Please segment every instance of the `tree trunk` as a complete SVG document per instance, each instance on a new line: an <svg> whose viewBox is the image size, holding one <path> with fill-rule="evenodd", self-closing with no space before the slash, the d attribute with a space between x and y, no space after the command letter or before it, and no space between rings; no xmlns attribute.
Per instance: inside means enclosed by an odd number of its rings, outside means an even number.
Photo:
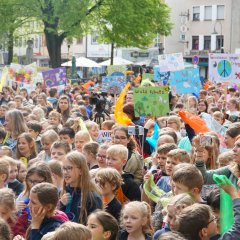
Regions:
<svg viewBox="0 0 240 240"><path fill-rule="evenodd" d="M61 35L60 36L52 32L47 31L46 26L44 30L46 39L47 47L50 59L50 65L52 68L56 68L61 66L61 46L65 36Z"/></svg>
<svg viewBox="0 0 240 240"><path fill-rule="evenodd" d="M114 53L114 43L111 43L111 60L110 65L113 65Z"/></svg>
<svg viewBox="0 0 240 240"><path fill-rule="evenodd" d="M14 46L13 32L11 32L13 31L9 32L8 39L8 64L10 65L12 63L13 57L13 44Z"/></svg>

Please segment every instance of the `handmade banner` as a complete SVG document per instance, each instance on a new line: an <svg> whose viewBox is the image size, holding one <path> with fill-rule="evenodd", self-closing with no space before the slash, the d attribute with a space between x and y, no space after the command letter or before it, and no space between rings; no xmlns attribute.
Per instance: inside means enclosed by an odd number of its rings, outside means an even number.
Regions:
<svg viewBox="0 0 240 240"><path fill-rule="evenodd" d="M42 73L45 87L53 87L58 86L65 85L67 81L66 68L62 67L61 68L51 69L53 70L43 71Z"/></svg>
<svg viewBox="0 0 240 240"><path fill-rule="evenodd" d="M111 131L100 130L99 133L97 140L98 143L101 144L107 141L111 141L112 140L111 135Z"/></svg>
<svg viewBox="0 0 240 240"><path fill-rule="evenodd" d="M122 90L126 84L126 81L125 76L107 76L102 78L102 92L105 92L111 94L120 94Z"/></svg>
<svg viewBox="0 0 240 240"><path fill-rule="evenodd" d="M218 54L212 53L210 54L209 55L209 79L214 82L228 82L233 83L240 84L240 54Z"/></svg>
<svg viewBox="0 0 240 240"><path fill-rule="evenodd" d="M170 77L170 81L171 89L173 93L181 94L192 93L199 93L201 88L201 83L200 79L199 70L198 68L191 68L193 69L181 70L182 71L171 72Z"/></svg>
<svg viewBox="0 0 240 240"><path fill-rule="evenodd" d="M168 84L170 79L170 72L160 72L160 70L159 66L155 66L153 67L154 75L154 81L157 81L159 84L160 85L164 86Z"/></svg>
<svg viewBox="0 0 240 240"><path fill-rule="evenodd" d="M107 72L109 76L125 76L126 74L126 66L118 65L111 65L107 67Z"/></svg>
<svg viewBox="0 0 240 240"><path fill-rule="evenodd" d="M133 95L134 101L134 107L135 115L136 117L145 116L153 116L155 117L162 116L166 115L169 111L169 104L168 87L146 87L142 88L135 88L134 91Z"/></svg>
<svg viewBox="0 0 240 240"><path fill-rule="evenodd" d="M178 71L184 69L184 66L183 57L182 53L175 53L171 54L167 54L161 55L158 56L160 71L163 72L174 71Z"/></svg>
<svg viewBox="0 0 240 240"><path fill-rule="evenodd" d="M8 70L8 74L10 81L16 82L29 84L32 83L32 78L37 75L37 70L36 63L35 63L28 65L25 66L18 64L11 63L11 64Z"/></svg>

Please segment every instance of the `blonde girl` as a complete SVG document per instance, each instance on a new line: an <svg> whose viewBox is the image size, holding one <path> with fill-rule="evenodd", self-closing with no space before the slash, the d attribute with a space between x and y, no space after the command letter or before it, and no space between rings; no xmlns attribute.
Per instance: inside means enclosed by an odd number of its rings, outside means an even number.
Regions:
<svg viewBox="0 0 240 240"><path fill-rule="evenodd" d="M6 115L4 127L7 132L7 136L5 138L3 142L4 145L9 146L14 153L16 152L17 138L19 135L25 132L28 132L28 128L25 121L22 113L18 110L14 109L7 112Z"/></svg>
<svg viewBox="0 0 240 240"><path fill-rule="evenodd" d="M154 239L158 239L161 235L170 229L172 231L177 231L177 224L176 219L177 215L181 213L181 212L184 208L193 204L194 204L194 200L193 199L190 195L186 193L181 193L183 194L179 194L173 197L172 198L169 203L164 210L165 213L165 217L164 221L167 225L162 229L161 230L157 230L154 234ZM168 228L168 230L165 229Z"/></svg>
<svg viewBox="0 0 240 240"><path fill-rule="evenodd" d="M86 126L89 133L93 141L97 141L97 140L99 133L99 125L96 123L92 121L88 121L90 122L86 122Z"/></svg>
<svg viewBox="0 0 240 240"><path fill-rule="evenodd" d="M40 152L37 158L42 161L47 162L51 159L51 147L55 141L59 140L59 136L58 135L54 130L50 129L43 133L41 137L41 142L43 150L43 151Z"/></svg>
<svg viewBox="0 0 240 240"><path fill-rule="evenodd" d="M189 96L187 102L187 107L188 111L190 109L197 109L198 103L198 101L196 97L194 96Z"/></svg>
<svg viewBox="0 0 240 240"><path fill-rule="evenodd" d="M124 207L122 211L121 218L121 224L123 228L124 229L119 232L119 240L125 240L129 239L136 240L150 240L152 239L153 229L151 222L151 210L150 205L145 202L133 201L128 203L124 206Z"/></svg>
<svg viewBox="0 0 240 240"><path fill-rule="evenodd" d="M60 200L60 209L70 215L72 221L81 223L86 224L87 216L96 209L102 208L102 203L101 198L97 192L97 189L95 185L91 180L86 160L83 154L76 151L71 151L73 152L68 153L63 161L63 165L62 167L64 180L63 189L63 193Z"/></svg>
<svg viewBox="0 0 240 240"><path fill-rule="evenodd" d="M11 189L7 188L3 188L1 189L0 190L0 218L1 218L6 221L9 225L13 234L15 234L16 233L14 228L15 222L15 213L16 209L15 196L14 192Z"/></svg>
<svg viewBox="0 0 240 240"><path fill-rule="evenodd" d="M27 168L28 164L29 160L30 160L36 157L37 155L36 147L35 142L36 141L32 138L30 133L22 133L17 139L17 143L16 158L22 160Z"/></svg>

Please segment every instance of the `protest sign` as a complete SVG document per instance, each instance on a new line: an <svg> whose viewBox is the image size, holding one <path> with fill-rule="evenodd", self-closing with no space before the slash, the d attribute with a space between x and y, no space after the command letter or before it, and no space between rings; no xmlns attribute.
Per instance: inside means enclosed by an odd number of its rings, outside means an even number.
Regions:
<svg viewBox="0 0 240 240"><path fill-rule="evenodd" d="M126 66L118 65L111 65L107 67L107 72L109 76L125 76L126 74Z"/></svg>
<svg viewBox="0 0 240 240"><path fill-rule="evenodd" d="M111 94L120 94L122 90L126 84L125 76L107 76L102 78L102 92L105 92Z"/></svg>
<svg viewBox="0 0 240 240"><path fill-rule="evenodd" d="M175 53L171 54L167 54L161 55L158 56L160 72L178 71L184 69L184 66L183 57L182 53Z"/></svg>
<svg viewBox="0 0 240 240"><path fill-rule="evenodd" d="M150 81L154 80L154 74L148 73L143 73L142 76L143 81L145 79L149 79Z"/></svg>
<svg viewBox="0 0 240 240"><path fill-rule="evenodd" d="M156 81L160 84L158 85L164 85L164 86L168 84L169 82L170 76L170 72L160 72L160 70L159 66L154 66L153 70L154 72L154 81Z"/></svg>
<svg viewBox="0 0 240 240"><path fill-rule="evenodd" d="M111 141L112 140L111 135L111 131L105 130L100 130L99 133L97 140L98 143L101 144L107 141Z"/></svg>
<svg viewBox="0 0 240 240"><path fill-rule="evenodd" d="M209 79L214 82L228 82L233 83L240 84L240 54L222 54L212 53L210 54L209 55Z"/></svg>
<svg viewBox="0 0 240 240"><path fill-rule="evenodd" d="M195 68L190 69L173 72L171 72L170 77L170 82L171 88L173 93L181 94L190 93L198 93L200 92L201 84L199 73L199 69Z"/></svg>
<svg viewBox="0 0 240 240"><path fill-rule="evenodd" d="M145 87L143 88L134 88L133 99L134 97L134 109L135 115L136 117L145 116L156 116L154 117L162 116L166 115L169 111L169 104L168 87Z"/></svg>
<svg viewBox="0 0 240 240"><path fill-rule="evenodd" d="M66 68L62 67L61 68L51 69L53 70L43 71L42 73L45 87L55 87L60 86L66 84L67 81Z"/></svg>

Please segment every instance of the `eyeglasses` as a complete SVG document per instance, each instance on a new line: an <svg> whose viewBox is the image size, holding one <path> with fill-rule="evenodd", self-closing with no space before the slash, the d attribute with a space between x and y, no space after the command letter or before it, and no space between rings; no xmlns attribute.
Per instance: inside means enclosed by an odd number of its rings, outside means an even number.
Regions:
<svg viewBox="0 0 240 240"><path fill-rule="evenodd" d="M106 159L106 155L103 155L97 154L96 157L104 159Z"/></svg>
<svg viewBox="0 0 240 240"><path fill-rule="evenodd" d="M208 225L213 222L217 222L217 219L214 215L210 221L209 221L207 225Z"/></svg>
<svg viewBox="0 0 240 240"><path fill-rule="evenodd" d="M119 140L126 140L127 138L128 137L120 136L114 136L114 139Z"/></svg>
<svg viewBox="0 0 240 240"><path fill-rule="evenodd" d="M30 185L35 185L41 183L43 183L45 180L40 181L28 179L29 180L27 180Z"/></svg>
<svg viewBox="0 0 240 240"><path fill-rule="evenodd" d="M73 170L73 166L69 166L65 167L62 167L62 172L64 172L68 173L72 171Z"/></svg>

